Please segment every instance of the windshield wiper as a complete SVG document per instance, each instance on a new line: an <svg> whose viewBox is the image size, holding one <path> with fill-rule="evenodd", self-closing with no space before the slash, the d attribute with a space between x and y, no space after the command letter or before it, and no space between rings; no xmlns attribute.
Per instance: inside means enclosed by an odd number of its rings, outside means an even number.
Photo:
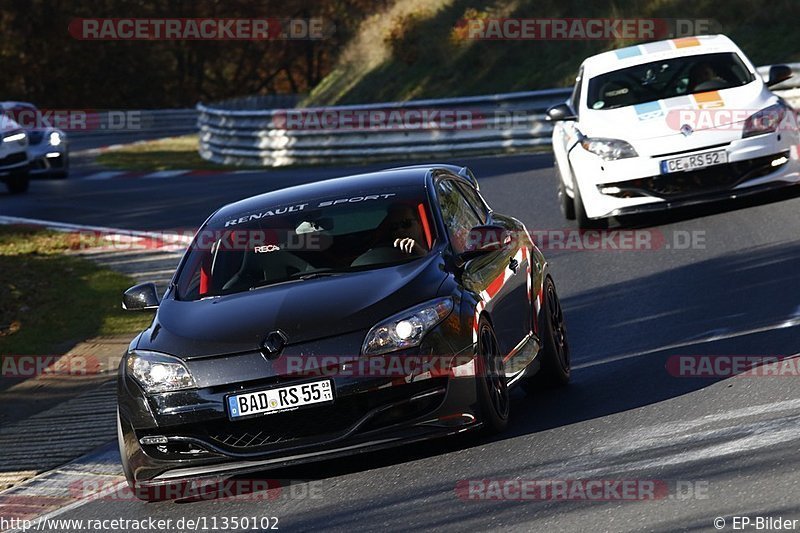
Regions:
<svg viewBox="0 0 800 533"><path fill-rule="evenodd" d="M342 271L320 270L321 271L299 272L295 273L284 279L278 280L263 281L254 284L249 287L248 290L253 290L269 286L292 281L315 279L317 278L333 276L343 273Z"/></svg>
<svg viewBox="0 0 800 533"><path fill-rule="evenodd" d="M298 279L305 280L318 278L323 277L327 277L336 275L346 272L344 271L339 271L331 269L321 269L315 270L302 272L298 272L290 276L289 279Z"/></svg>

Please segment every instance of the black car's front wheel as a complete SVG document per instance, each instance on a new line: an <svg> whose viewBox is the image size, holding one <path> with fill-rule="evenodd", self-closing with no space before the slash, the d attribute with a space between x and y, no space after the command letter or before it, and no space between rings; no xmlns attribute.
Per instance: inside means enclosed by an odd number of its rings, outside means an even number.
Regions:
<svg viewBox="0 0 800 533"><path fill-rule="evenodd" d="M485 317L481 317L478 330L478 355L477 390L483 426L488 434L504 431L508 424L510 408L510 401L502 354L498 346L492 326Z"/></svg>
<svg viewBox="0 0 800 533"><path fill-rule="evenodd" d="M571 371L570 350L562 307L552 278L548 275L545 279L543 289L543 303L538 317L539 331L542 344L541 351L539 358L541 366L539 372L534 376L522 382L526 392L531 393L544 386L554 386L565 385L569 382Z"/></svg>

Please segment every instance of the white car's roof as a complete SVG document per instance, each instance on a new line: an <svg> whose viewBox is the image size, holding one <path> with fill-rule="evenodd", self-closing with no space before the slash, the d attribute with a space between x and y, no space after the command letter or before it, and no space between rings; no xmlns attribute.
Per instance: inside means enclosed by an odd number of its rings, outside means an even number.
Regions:
<svg viewBox="0 0 800 533"><path fill-rule="evenodd" d="M35 109L37 108L31 103L26 102L10 101L4 101L0 103L0 109L15 109L23 107L27 107Z"/></svg>
<svg viewBox="0 0 800 533"><path fill-rule="evenodd" d="M654 61L677 57L710 53L733 52L742 55L738 47L725 35L704 36L688 37L651 42L604 52L587 58L583 63L584 77L593 77L600 74Z"/></svg>

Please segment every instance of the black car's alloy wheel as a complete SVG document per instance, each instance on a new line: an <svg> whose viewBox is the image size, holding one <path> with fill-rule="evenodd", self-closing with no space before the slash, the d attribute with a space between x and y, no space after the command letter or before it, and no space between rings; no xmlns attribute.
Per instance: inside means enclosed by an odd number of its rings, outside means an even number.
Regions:
<svg viewBox="0 0 800 533"><path fill-rule="evenodd" d="M530 394L543 387L564 385L569 382L571 370L570 351L566 326L562 309L555 285L551 277L547 276L544 282L543 306L539 314L539 329L542 345L539 359L541 366L540 371L534 376L522 382L525 389Z"/></svg>
<svg viewBox="0 0 800 533"><path fill-rule="evenodd" d="M490 323L485 318L481 318L479 325L478 350L479 371L477 376L478 392L484 427L488 433L496 433L504 430L508 424L510 405L509 393L504 368L503 356L498 346L495 335Z"/></svg>

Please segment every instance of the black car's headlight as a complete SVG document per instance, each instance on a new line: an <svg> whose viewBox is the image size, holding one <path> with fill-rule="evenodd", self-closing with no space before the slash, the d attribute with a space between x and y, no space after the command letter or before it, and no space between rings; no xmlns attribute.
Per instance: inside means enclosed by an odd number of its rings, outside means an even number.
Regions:
<svg viewBox="0 0 800 533"><path fill-rule="evenodd" d="M746 119L744 127L742 138L746 138L776 131L786 115L787 107L781 103L777 103L760 110Z"/></svg>
<svg viewBox="0 0 800 533"><path fill-rule="evenodd" d="M51 146L59 146L62 142L63 139L61 133L56 131L54 131L49 134L48 141Z"/></svg>
<svg viewBox="0 0 800 533"><path fill-rule="evenodd" d="M140 350L134 350L128 353L126 367L129 374L139 383L146 393L160 393L195 388L196 384L189 370L181 360L175 357L160 353Z"/></svg>
<svg viewBox="0 0 800 533"><path fill-rule="evenodd" d="M401 349L418 346L426 334L449 315L453 309L453 302L450 296L429 301L392 316L374 326L367 335L363 344L362 351L363 355L378 355Z"/></svg>
<svg viewBox="0 0 800 533"><path fill-rule="evenodd" d="M639 156L634 148L627 142L622 140L614 139L591 138L585 137L580 141L583 148L607 161L635 157Z"/></svg>

